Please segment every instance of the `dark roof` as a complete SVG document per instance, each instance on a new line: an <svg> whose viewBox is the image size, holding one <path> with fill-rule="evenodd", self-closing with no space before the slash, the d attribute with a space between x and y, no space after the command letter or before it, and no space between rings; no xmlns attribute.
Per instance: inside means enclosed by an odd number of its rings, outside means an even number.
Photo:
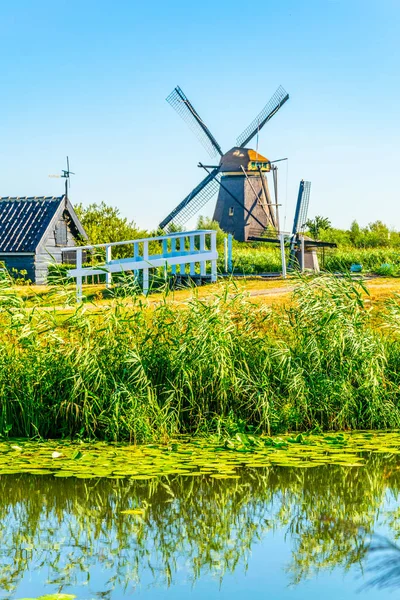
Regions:
<svg viewBox="0 0 400 600"><path fill-rule="evenodd" d="M250 162L261 163L269 164L269 159L264 157L264 156L250 148L233 147L221 157L220 166L221 172L238 172L242 174L242 166L247 170Z"/></svg>
<svg viewBox="0 0 400 600"><path fill-rule="evenodd" d="M59 208L62 202L65 202L65 196L57 197L48 196L46 197L0 197L0 253L17 252L34 252L41 240L45 232Z"/></svg>

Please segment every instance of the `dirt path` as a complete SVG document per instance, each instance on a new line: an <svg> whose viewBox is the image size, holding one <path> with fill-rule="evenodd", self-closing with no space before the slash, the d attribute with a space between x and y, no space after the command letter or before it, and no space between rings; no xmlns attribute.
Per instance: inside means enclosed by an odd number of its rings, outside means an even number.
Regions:
<svg viewBox="0 0 400 600"><path fill-rule="evenodd" d="M293 291L293 286L287 286L285 287L279 287L262 290L263 289L257 290L250 290L248 294L252 297L261 296L280 295L284 295L289 293Z"/></svg>
<svg viewBox="0 0 400 600"><path fill-rule="evenodd" d="M233 280L228 294L243 293L257 302L264 302L268 304L284 302L289 297L296 285L297 280L272 280L258 278L245 280ZM369 291L369 301L381 301L400 293L400 279L375 277L365 281ZM193 289L183 289L171 292L169 296L169 301L177 305L184 305L195 295L202 300L222 293L226 284L222 281L215 284L208 285ZM58 311L68 313L76 309L76 305L68 307L59 305L55 306L46 303L46 294L49 293L49 288L41 288L38 285L34 291L31 287L30 294L32 298L37 294L43 293L41 309ZM88 299L86 305L87 310L99 311L110 306L111 300L98 298L94 300ZM147 302L151 305L156 305L163 300L163 295L155 293L149 296ZM89 286L84 292L93 296L102 292L97 286ZM133 306L134 302L126 299L126 306ZM21 296L26 295L27 289L21 288Z"/></svg>

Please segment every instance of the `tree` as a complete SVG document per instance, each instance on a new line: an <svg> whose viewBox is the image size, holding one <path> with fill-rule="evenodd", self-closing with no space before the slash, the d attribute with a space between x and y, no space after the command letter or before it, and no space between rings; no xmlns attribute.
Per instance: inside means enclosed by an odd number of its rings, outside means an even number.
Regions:
<svg viewBox="0 0 400 600"><path fill-rule="evenodd" d="M382 221L378 220L376 222L370 223L366 229L365 236L365 241L367 246L372 247L382 247L389 246L390 240L390 233L388 228Z"/></svg>
<svg viewBox="0 0 400 600"><path fill-rule="evenodd" d="M310 219L306 221L306 225L312 237L317 240L319 237L321 231L331 229L331 223L329 219L325 217L320 216L316 216L314 219Z"/></svg>
<svg viewBox="0 0 400 600"><path fill-rule="evenodd" d="M224 231L221 228L218 222L211 219L211 218L200 215L197 222L197 229L216 230L217 234L217 245L222 246L224 242L226 235Z"/></svg>
<svg viewBox="0 0 400 600"><path fill-rule="evenodd" d="M108 205L104 202L99 203L101 204L93 203L85 207L81 204L76 205L74 208L88 236L90 244L100 244L141 238L150 236L147 231L138 229L135 223L120 215L119 209ZM113 253L116 257L123 256L128 253L133 251L127 247L121 247Z"/></svg>
<svg viewBox="0 0 400 600"><path fill-rule="evenodd" d="M120 241L134 239L148 235L146 231L138 229L135 223L120 215L119 209L115 207L109 206L102 201L100 204L94 203L85 207L81 204L75 205L75 210L80 220L88 235L89 241L92 244Z"/></svg>
<svg viewBox="0 0 400 600"><path fill-rule="evenodd" d="M350 232L350 239L353 245L357 246L359 243L362 236L362 233L359 225L357 221L355 220L351 223Z"/></svg>

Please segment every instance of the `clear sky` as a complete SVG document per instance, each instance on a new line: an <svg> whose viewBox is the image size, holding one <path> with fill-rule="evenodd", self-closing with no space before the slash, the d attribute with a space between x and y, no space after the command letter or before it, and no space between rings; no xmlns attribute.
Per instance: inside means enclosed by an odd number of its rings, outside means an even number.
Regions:
<svg viewBox="0 0 400 600"><path fill-rule="evenodd" d="M59 195L64 181L47 177L63 169L67 153L76 175L72 178L71 201L86 203L103 201L119 207L122 214L136 221L137 225L152 228L205 176L196 166L199 161L211 162L205 150L164 99L176 84L180 85L225 151L232 147L237 136L259 112L280 83L290 93L290 100L260 133L259 151L270 159L289 157L279 168L282 213L287 213L287 228L291 225L299 179L312 180L310 214L328 216L335 226L348 227L354 218L363 224L379 219L400 230L399 155L400 121L400 0L289 0L254 2L231 0L176 1L113 0L0 0L1 143L0 148L0 195ZM202 213L213 213L213 201Z"/></svg>

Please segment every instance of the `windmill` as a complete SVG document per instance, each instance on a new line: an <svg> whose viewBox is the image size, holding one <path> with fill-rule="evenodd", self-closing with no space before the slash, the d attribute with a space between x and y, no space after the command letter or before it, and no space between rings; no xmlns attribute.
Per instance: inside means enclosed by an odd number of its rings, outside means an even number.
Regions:
<svg viewBox="0 0 400 600"><path fill-rule="evenodd" d="M289 267L293 268L296 260L296 248L299 242L299 238L304 235L306 227L311 187L311 182L302 180L300 182L297 200L290 244L289 261Z"/></svg>
<svg viewBox="0 0 400 600"><path fill-rule="evenodd" d="M70 175L76 174L74 172L70 171L69 162L69 158L67 155L66 159L67 163L67 168L66 170L62 170L62 174L60 175L49 175L49 177L56 178L65 178L65 197L68 198L68 190L70 187Z"/></svg>
<svg viewBox="0 0 400 600"><path fill-rule="evenodd" d="M271 161L263 156L256 150L246 148L247 144L258 134L262 128L278 111L289 98L285 90L280 86L259 114L236 140L236 145L225 153L181 89L177 86L167 98L167 102L173 107L193 131L212 158L219 155L220 160L218 165L209 166L199 163L199 167L206 169L207 175L159 225L163 229L183 225L195 214L218 192L218 196L213 218L218 222L223 230L234 235L237 240L244 241L253 236L261 236L269 227L279 231L277 192L277 169L274 163L279 161ZM272 201L266 176L271 170L273 172L274 180L275 202Z"/></svg>
<svg viewBox="0 0 400 600"><path fill-rule="evenodd" d="M299 234L303 234L306 228L306 224L308 213L311 185L310 181L301 180L299 187L299 189L293 225L292 232L292 242L294 245L296 238Z"/></svg>
<svg viewBox="0 0 400 600"><path fill-rule="evenodd" d="M319 265L317 253L317 248L322 248L323 265L325 261L325 248L337 248L336 243L311 239L305 235L310 196L311 182L302 180L300 182L293 225L292 232L290 239L289 264L289 269L294 269L298 264L302 270L307 269L315 272L319 272Z"/></svg>

